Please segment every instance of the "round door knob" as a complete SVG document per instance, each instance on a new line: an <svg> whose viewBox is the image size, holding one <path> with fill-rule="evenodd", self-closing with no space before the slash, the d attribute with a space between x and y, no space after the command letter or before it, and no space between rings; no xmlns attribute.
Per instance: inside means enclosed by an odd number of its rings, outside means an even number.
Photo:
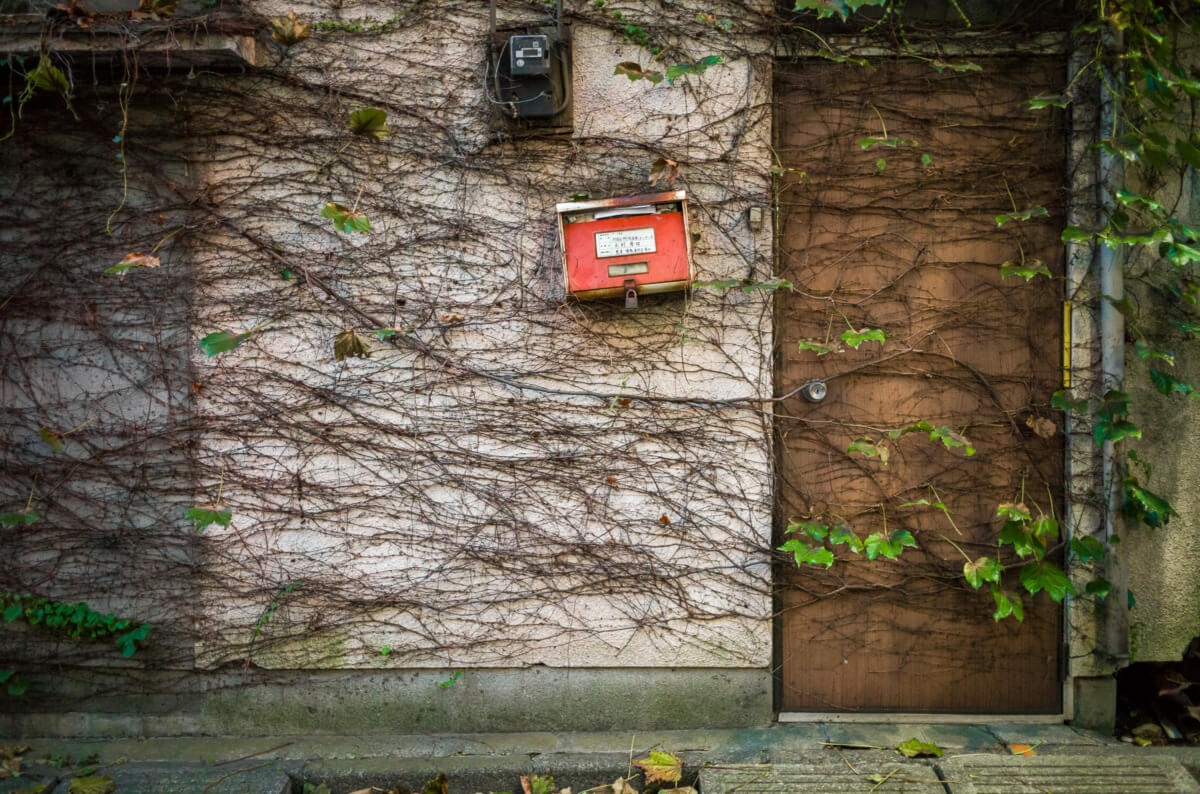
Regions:
<svg viewBox="0 0 1200 794"><path fill-rule="evenodd" d="M827 395L827 387L824 381L817 380L806 382L801 388L800 393L801 397L808 402L813 403L818 403L824 400Z"/></svg>

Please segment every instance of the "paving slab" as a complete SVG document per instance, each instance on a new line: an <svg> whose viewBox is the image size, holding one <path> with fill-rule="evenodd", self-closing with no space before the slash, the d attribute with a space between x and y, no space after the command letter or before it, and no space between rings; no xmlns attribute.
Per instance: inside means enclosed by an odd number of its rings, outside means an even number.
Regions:
<svg viewBox="0 0 1200 794"><path fill-rule="evenodd" d="M507 756L458 756L443 758L403 758L339 759L313 762L304 765L296 777L301 783L328 784L333 794L343 794L372 786L386 791L398 785L414 791L422 791L427 783L441 773L447 774L450 794L474 794L478 792L520 792L520 777L535 772L529 756L511 755ZM297 785L294 790L299 793L301 786ZM253 790L247 789L242 794L249 794Z"/></svg>
<svg viewBox="0 0 1200 794"><path fill-rule="evenodd" d="M984 727L969 725L946 725L918 723L824 723L819 726L824 730L827 742L835 744L857 745L877 747L892 747L913 738L934 743L945 749L973 752L998 749L995 735Z"/></svg>
<svg viewBox="0 0 1200 794"><path fill-rule="evenodd" d="M700 786L704 794L843 794L945 794L945 789L933 768L925 764L888 762L874 767L856 766L854 772L846 765L785 764L716 768L711 767L700 771Z"/></svg>
<svg viewBox="0 0 1200 794"><path fill-rule="evenodd" d="M1017 724L996 723L985 726L1002 744L1048 745L1114 745L1120 743L1112 737L1089 731L1078 730L1063 724Z"/></svg>
<svg viewBox="0 0 1200 794"><path fill-rule="evenodd" d="M95 771L94 776L110 776L118 794L252 794L292 794L292 778L279 763L251 761L220 766L198 763L134 763L106 766ZM20 778L0 781L0 792L37 791L36 784L45 784L40 794L67 794L73 777L58 770L39 768Z"/></svg>
<svg viewBox="0 0 1200 794"><path fill-rule="evenodd" d="M1086 755L1024 756L973 756L941 761L936 765L952 794L1200 794L1200 786L1176 759L1168 757L1135 756L1127 754L1108 756L1101 751Z"/></svg>

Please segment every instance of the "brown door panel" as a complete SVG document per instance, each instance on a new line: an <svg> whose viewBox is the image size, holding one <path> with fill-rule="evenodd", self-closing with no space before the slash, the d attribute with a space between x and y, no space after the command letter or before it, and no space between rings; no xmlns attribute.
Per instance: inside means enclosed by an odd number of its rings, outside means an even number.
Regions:
<svg viewBox="0 0 1200 794"><path fill-rule="evenodd" d="M908 528L918 541L897 560L863 561L841 550L833 568L785 568L780 574L782 709L793 711L881 710L1022 713L1058 710L1062 610L1043 594L1023 598L1025 621L992 621L994 605L985 588L974 592L961 579L964 556L1017 560L996 550L996 505L1020 500L1050 515L1061 507L1062 435L1042 438L1027 423L1036 417L1058 421L1048 404L1061 379L1062 244L1065 136L1061 114L1027 110L1028 97L1059 90L1066 65L1059 58L983 59L981 73L940 73L921 61L884 61L871 70L838 64L804 63L779 68L777 83L777 147L787 174L781 187L780 275L796 286L777 301L777 392L786 396L811 379L826 380L829 397L815 405L792 396L780 403L777 419L781 515L845 524L864 537L871 532ZM922 420L960 432L977 451L971 457L916 432L887 442L888 464L846 450L857 437L880 441L886 432ZM890 338L849 350L837 337L848 328L882 328ZM1049 276L999 278L1005 261L1045 268ZM996 215L1045 208L1029 220L996 224ZM796 346L801 338L841 350L822 355ZM951 516L927 506L903 506L921 499L945 502Z"/></svg>

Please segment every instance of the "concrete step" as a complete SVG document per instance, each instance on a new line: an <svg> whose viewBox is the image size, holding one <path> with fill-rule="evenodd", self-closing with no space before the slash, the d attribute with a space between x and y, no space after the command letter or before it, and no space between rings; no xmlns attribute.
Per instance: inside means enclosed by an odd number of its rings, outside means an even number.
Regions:
<svg viewBox="0 0 1200 794"><path fill-rule="evenodd" d="M1174 757L1123 754L1106 756L1098 753L1093 755L1019 756L973 756L939 762L937 766L954 794L1200 794L1200 785Z"/></svg>
<svg viewBox="0 0 1200 794"><path fill-rule="evenodd" d="M1200 785L1176 758L1160 755L1155 756L1124 753L1106 756L1098 752L1092 755L1014 756L971 754L919 763L881 759L841 764L784 764L703 769L700 778L702 794L854 794L862 793L948 794L1200 794Z"/></svg>
<svg viewBox="0 0 1200 794"><path fill-rule="evenodd" d="M792 792L799 794L898 794L946 794L946 790L933 768L926 764L889 761L885 763L860 763L836 765L794 764L708 768L700 773L701 794L784 794Z"/></svg>

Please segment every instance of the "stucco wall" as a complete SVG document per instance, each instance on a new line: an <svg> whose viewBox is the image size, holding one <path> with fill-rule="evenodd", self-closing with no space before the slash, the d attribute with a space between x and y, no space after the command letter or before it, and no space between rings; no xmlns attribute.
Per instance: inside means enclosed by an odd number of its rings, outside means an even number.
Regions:
<svg viewBox="0 0 1200 794"><path fill-rule="evenodd" d="M168 457L172 479L119 478L95 505L75 511L51 493L37 502L43 518L22 537L31 562L8 573L5 588L87 601L136 619L151 614L157 634L139 660L151 668L381 669L546 666L577 668L751 668L767 676L771 655L770 293L721 287L645 298L637 311L566 298L553 207L578 192L598 197L648 192L650 164L659 156L676 160L692 206L693 247L699 280L764 281L772 271L771 223L752 231L746 210L770 207L770 62L766 41L696 21L696 9L671 8L681 25L658 23L652 34L673 46L665 63L717 53L726 60L705 73L655 85L612 74L616 63L651 59L594 7L572 15L574 133L560 138L515 140L492 128L484 83L485 5L294 7L307 20L394 20L381 32L325 30L287 49L271 44L264 68L243 74L180 68L144 78L123 135L131 196L108 238L100 218L120 202L124 173L108 166L121 123L113 72L89 88L73 63L86 125L57 129L54 97L33 103L3 155L11 193L23 168L46 169L28 216L3 264L10 295L47 254L30 241L59 193L83 189L105 212L61 219L62 269L37 276L43 293L68 292L79 272L116 304L95 323L155 329L125 352L150 359L130 397L101 375L62 383L26 373L46 394L9 406L8 421L35 445L46 397L102 416L86 436L93 447L125 433L151 434L128 449L128 468L145 473ZM100 521L164 564L84 577L69 586L46 567L90 564L46 551L70 532L87 548ZM70 313L51 303L4 330L26 366L62 366L37 350L56 333L47 318ZM353 138L345 128L346 113L368 105L387 109L392 135L384 142ZM346 236L318 215L326 201L356 202L372 221L370 234ZM161 241L162 267L117 277L99 272L131 250L148 251ZM251 342L215 358L197 345L210 332L258 328ZM183 510L217 500L234 514L230 526L190 527ZM371 358L334 361L333 338L354 327L370 342ZM501 4L500 24L546 22L545 7ZM6 505L21 503L38 468L3 484ZM103 512L136 494L147 503L137 522ZM270 17L293 9L283 3L251 3L247 13ZM121 424L142 399L155 426ZM67 170L31 166L53 149ZM390 343L367 332L381 326L399 330ZM78 660L84 666L113 663L94 651ZM5 381L18 379L20 366L10 357ZM73 414L52 419L60 429L77 424ZM71 468L42 449L46 465Z"/></svg>
<svg viewBox="0 0 1200 794"><path fill-rule="evenodd" d="M1133 400L1132 420L1142 429L1142 439L1137 445L1138 456L1153 465L1147 487L1166 498L1180 515L1157 529L1128 523L1125 551L1129 564L1129 585L1136 603L1130 613L1130 652L1132 661L1179 661L1191 640L1200 635L1200 493L1200 421L1200 402L1178 394L1164 396L1155 391L1148 376L1149 364L1136 353L1137 331L1133 332L1127 346L1127 389ZM1169 340L1164 346L1178 354L1170 374L1190 384L1200 383L1200 357L1194 347L1163 313L1154 310L1156 302L1174 300L1137 280L1146 274L1155 252L1151 250L1133 255L1127 265L1128 291L1139 311L1139 330L1154 338ZM1194 227L1200 224L1200 179L1194 169L1183 165L1182 170L1167 174L1154 193L1184 223ZM1131 190L1138 191L1137 174L1131 174Z"/></svg>

